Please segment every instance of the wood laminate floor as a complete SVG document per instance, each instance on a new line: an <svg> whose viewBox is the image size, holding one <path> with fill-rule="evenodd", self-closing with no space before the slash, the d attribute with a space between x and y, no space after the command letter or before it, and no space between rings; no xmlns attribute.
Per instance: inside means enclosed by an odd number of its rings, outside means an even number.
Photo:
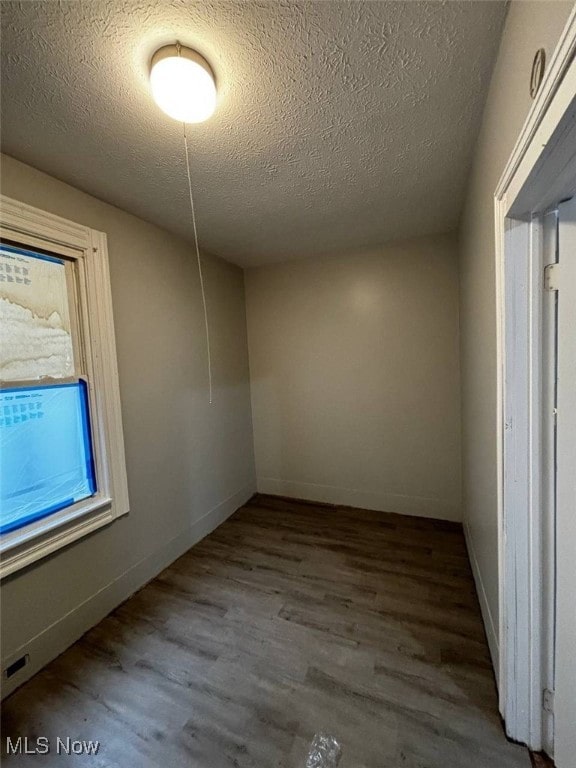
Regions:
<svg viewBox="0 0 576 768"><path fill-rule="evenodd" d="M528 751L506 741L498 714L492 671L461 527L457 524L258 496L100 623L5 702L3 710L3 752L6 735L50 736L53 751L57 736L101 741L97 756L4 756L4 765L87 766L94 768L180 768L304 768L310 739L318 730L333 734L342 744L341 768L528 768Z"/></svg>

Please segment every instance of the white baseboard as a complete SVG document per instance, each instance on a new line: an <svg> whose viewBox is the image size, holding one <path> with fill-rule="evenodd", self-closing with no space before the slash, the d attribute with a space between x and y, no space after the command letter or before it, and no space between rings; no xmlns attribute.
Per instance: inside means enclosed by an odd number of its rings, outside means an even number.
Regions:
<svg viewBox="0 0 576 768"><path fill-rule="evenodd" d="M2 680L2 699L7 696L61 653L124 601L222 523L251 497L255 491L254 484L249 484L216 506L161 548L137 563L74 609L21 646L2 661L2 670L25 654L29 654L29 663L7 680Z"/></svg>
<svg viewBox="0 0 576 768"><path fill-rule="evenodd" d="M498 634L496 628L488 601L479 564L474 547L470 527L465 521L463 527L470 562L472 569L484 624L493 665L497 685L499 686L499 659L500 655Z"/></svg>
<svg viewBox="0 0 576 768"><path fill-rule="evenodd" d="M257 486L260 493L284 496L314 501L414 516L417 516L461 522L460 505L448 500L390 493L375 493L367 491L263 477L257 477Z"/></svg>

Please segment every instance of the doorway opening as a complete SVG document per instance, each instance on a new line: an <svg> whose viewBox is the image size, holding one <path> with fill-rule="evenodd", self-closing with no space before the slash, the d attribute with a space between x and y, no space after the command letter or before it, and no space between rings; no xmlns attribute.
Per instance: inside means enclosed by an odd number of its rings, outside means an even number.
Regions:
<svg viewBox="0 0 576 768"><path fill-rule="evenodd" d="M558 768L568 768L576 747L574 703L570 691L576 690L576 667L569 651L576 633L576 614L570 601L576 587L573 564L576 547L576 486L570 476L576 453L576 419L567 407L576 392L576 309L576 200L576 160L573 149L576 144L576 20L573 12L540 93L496 192L498 332L499 582L500 587L499 652L500 709L510 738L554 755Z"/></svg>

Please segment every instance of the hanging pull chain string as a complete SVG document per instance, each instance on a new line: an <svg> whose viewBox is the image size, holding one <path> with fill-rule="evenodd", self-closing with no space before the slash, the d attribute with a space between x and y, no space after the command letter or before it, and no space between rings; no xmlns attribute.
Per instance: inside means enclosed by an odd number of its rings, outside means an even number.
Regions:
<svg viewBox="0 0 576 768"><path fill-rule="evenodd" d="M202 266L198 240L195 210L193 194L190 167L188 142L186 131L186 123L183 123L184 146L185 150L189 197L195 244L203 305L207 348L208 371L209 391L209 402L212 403L212 371L211 356L210 339L208 317L204 283Z"/></svg>

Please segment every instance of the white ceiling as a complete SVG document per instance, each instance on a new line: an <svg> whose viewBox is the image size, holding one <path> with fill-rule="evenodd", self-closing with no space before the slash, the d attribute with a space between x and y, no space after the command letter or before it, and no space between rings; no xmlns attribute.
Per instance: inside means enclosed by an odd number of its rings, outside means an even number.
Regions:
<svg viewBox="0 0 576 768"><path fill-rule="evenodd" d="M61 2L2 0L2 150L111 203L191 240L181 126L160 112L149 96L147 66L154 49L177 39L203 53L216 71L219 93L218 111L208 123L188 127L201 246L243 266L368 247L396 238L449 230L457 225L474 144L506 8L503 2L260 2L92 0Z"/></svg>

